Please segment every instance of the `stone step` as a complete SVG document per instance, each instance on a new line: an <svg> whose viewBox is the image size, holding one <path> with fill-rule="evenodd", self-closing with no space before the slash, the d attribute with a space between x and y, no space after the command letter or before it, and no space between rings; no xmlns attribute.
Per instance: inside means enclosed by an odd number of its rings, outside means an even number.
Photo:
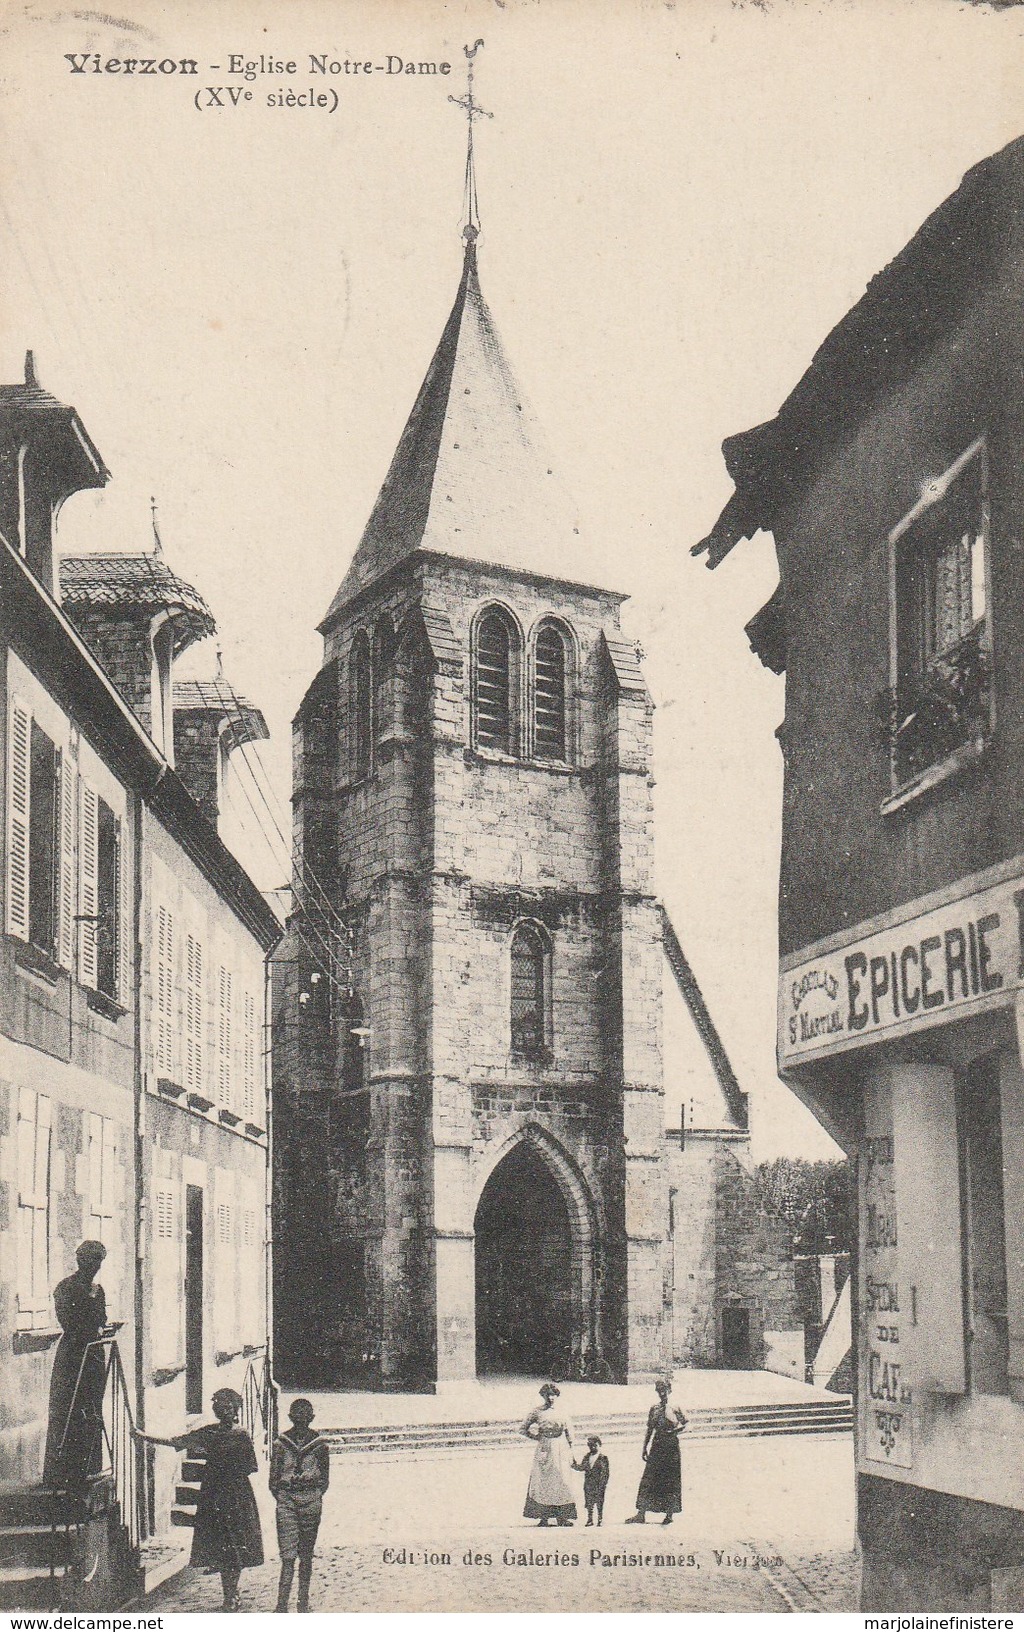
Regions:
<svg viewBox="0 0 1024 1632"><path fill-rule="evenodd" d="M51 1576L49 1569L43 1570L37 1566L0 1564L0 1610L7 1612L20 1610L53 1609L58 1607L60 1602L61 1575Z"/></svg>
<svg viewBox="0 0 1024 1632"><path fill-rule="evenodd" d="M70 1557L70 1534L63 1528L54 1529L48 1524L28 1524L13 1526L0 1526L0 1564L49 1566L51 1562L62 1569Z"/></svg>
<svg viewBox="0 0 1024 1632"><path fill-rule="evenodd" d="M688 1414L687 1441L737 1437L762 1437L776 1435L845 1433L852 1428L852 1403L849 1397L837 1397L835 1401L815 1400L745 1407L696 1408ZM366 1425L320 1430L335 1456L368 1453L379 1455L462 1448L488 1448L516 1443L520 1437L518 1422L492 1420L472 1422L426 1423L384 1426ZM577 1418L574 1424L576 1441L581 1447L589 1435L596 1433L604 1440L642 1435L647 1423L646 1412L618 1412L599 1418Z"/></svg>
<svg viewBox="0 0 1024 1632"><path fill-rule="evenodd" d="M39 1486L0 1486L0 1525L39 1524L50 1524L56 1513L60 1519L76 1505L67 1498Z"/></svg>

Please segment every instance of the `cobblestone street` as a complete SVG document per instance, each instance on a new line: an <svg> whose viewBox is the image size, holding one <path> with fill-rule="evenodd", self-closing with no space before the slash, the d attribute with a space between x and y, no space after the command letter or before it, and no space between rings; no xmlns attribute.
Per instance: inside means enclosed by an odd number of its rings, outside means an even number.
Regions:
<svg viewBox="0 0 1024 1632"><path fill-rule="evenodd" d="M684 1456L684 1514L667 1530L656 1519L643 1528L626 1526L641 1464L634 1444L609 1440L612 1474L603 1529L544 1530L519 1517L531 1460L527 1448L389 1460L336 1457L320 1538L311 1606L314 1610L589 1610L743 1610L778 1611L856 1608L852 1455L849 1437L794 1437L692 1444ZM266 1611L274 1608L278 1570L272 1505L264 1489L259 1493L268 1563L242 1576L243 1610ZM218 1578L189 1572L153 1595L148 1604L163 1610L212 1610L219 1602ZM626 1562L640 1555L651 1562Z"/></svg>

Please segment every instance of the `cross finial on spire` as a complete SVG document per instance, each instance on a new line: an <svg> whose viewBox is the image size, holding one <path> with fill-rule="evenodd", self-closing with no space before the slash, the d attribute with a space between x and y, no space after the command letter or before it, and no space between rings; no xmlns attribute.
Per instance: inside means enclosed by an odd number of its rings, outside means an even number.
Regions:
<svg viewBox="0 0 1024 1632"><path fill-rule="evenodd" d="M463 229L463 235L468 247L474 243L479 234L480 224L474 162L474 122L481 117L493 117L492 113L476 104L473 93L474 59L478 50L485 42L479 38L471 48L467 45L464 49L467 60L467 94L460 98L449 95L448 100L466 113L468 130L464 201L465 225Z"/></svg>
<svg viewBox="0 0 1024 1632"><path fill-rule="evenodd" d="M151 515L153 536L154 540L153 551L154 557L159 558L162 556L162 543L158 529L157 518L157 505L155 496L151 496Z"/></svg>

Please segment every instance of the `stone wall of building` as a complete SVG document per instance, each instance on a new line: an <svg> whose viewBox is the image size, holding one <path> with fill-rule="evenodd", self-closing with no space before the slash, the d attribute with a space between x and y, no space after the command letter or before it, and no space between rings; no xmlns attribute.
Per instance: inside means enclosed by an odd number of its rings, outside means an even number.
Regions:
<svg viewBox="0 0 1024 1632"><path fill-rule="evenodd" d="M445 558L420 557L351 609L328 638L326 662L337 661L336 855L352 937L352 986L369 1032L365 1063L369 1110L363 1148L342 1140L328 1189L342 1197L357 1188L366 1202L359 1215L341 1200L330 1207L338 1263L362 1265L368 1348L377 1354L382 1380L422 1375L453 1378L475 1374L474 1219L485 1185L501 1159L524 1142L557 1181L568 1219L576 1319L568 1363L578 1368L600 1359L618 1374L651 1374L665 1361L661 1340L661 929L654 897L650 789L651 705L641 682L629 696L618 687L604 638L617 633L619 596ZM471 715L472 631L483 607L504 606L530 651L530 632L543 615L561 619L573 644L575 677L568 710L571 752L565 765L476 750ZM514 926L525 919L539 926L551 945L551 1045L527 1057L513 1050L509 1027L509 947ZM367 775L357 774L351 705L351 652L362 637L375 654L396 646L394 664L375 680L374 761ZM297 830L305 837L323 812L325 780L300 717L295 756ZM298 1117L309 1116L319 1076L308 1060L293 1075ZM334 1083L343 1082L349 1052L343 1024L330 1045ZM525 661L519 684L525 699L531 682Z"/></svg>
<svg viewBox="0 0 1024 1632"><path fill-rule="evenodd" d="M743 1325L748 1333L747 1364L755 1369L779 1369L802 1377L802 1329L797 1297L790 1235L784 1220L770 1209L751 1170L747 1138L714 1133L687 1136L681 1148L678 1134L666 1135L665 1167L669 1191L670 1230L666 1262L666 1303L672 1307L674 1364L710 1367L738 1364ZM729 1311L747 1311L745 1321L741 1313L730 1347Z"/></svg>

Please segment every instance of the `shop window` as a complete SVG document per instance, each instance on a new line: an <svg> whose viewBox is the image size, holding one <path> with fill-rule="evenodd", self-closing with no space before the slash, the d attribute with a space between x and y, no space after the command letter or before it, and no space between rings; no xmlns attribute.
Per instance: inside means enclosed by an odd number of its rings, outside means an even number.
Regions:
<svg viewBox="0 0 1024 1632"><path fill-rule="evenodd" d="M920 501L891 534L894 621L893 640L893 681L887 700L893 786L899 788L972 743L981 743L991 730L990 635L988 605L988 557L984 443L977 440L942 476L924 485Z"/></svg>
<svg viewBox="0 0 1024 1632"><path fill-rule="evenodd" d="M549 1015L550 1001L550 946L546 935L537 925L526 923L518 926L514 932L511 944L511 997L510 1010L511 1046L513 1055L523 1059L537 1059L547 1052L550 1033Z"/></svg>
<svg viewBox="0 0 1024 1632"><path fill-rule="evenodd" d="M489 752L511 755L519 751L515 716L515 689L517 674L517 638L509 618L499 609L491 609L484 613L476 626L473 671L473 729L475 747Z"/></svg>
<svg viewBox="0 0 1024 1632"><path fill-rule="evenodd" d="M967 1323L969 1385L974 1393L1007 1395L1009 1358L1008 1297L1001 1096L997 1055L979 1062L962 1082L958 1115L960 1145L965 1298Z"/></svg>
<svg viewBox="0 0 1024 1632"><path fill-rule="evenodd" d="M534 648L533 752L536 758L564 762L568 757L568 687L569 645L563 630L553 620L547 620L538 628Z"/></svg>

